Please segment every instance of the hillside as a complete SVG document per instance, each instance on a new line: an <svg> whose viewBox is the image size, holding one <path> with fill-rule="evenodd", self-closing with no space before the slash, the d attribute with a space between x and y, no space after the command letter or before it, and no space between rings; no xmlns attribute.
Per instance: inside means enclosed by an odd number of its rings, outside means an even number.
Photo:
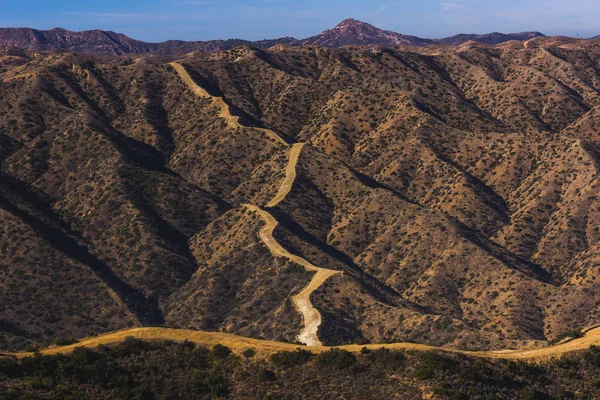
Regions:
<svg viewBox="0 0 600 400"><path fill-rule="evenodd" d="M457 35L450 38L430 40L383 30L369 24L349 18L343 21L335 27L310 38L300 40L289 37L257 41L251 41L239 39L200 41L191 41L171 40L159 43L149 43L129 38L125 35L109 31L95 30L76 32L58 28L45 31L27 28L0 28L0 46L14 47L32 51L50 51L63 50L103 55L143 54L184 55L195 51L214 52L229 50L242 45L265 49L278 45L302 46L313 45L324 47L337 47L349 45L381 45L394 46L398 45L419 46L438 44L458 45L468 41L475 41L490 44L496 44L512 40L526 40L544 35L537 32L520 33L507 35L498 33L483 35Z"/></svg>
<svg viewBox="0 0 600 400"><path fill-rule="evenodd" d="M546 36L539 32L524 32L508 34L493 32L494 33L480 35L476 34L460 34L447 38L435 40L437 43L447 45L459 45L469 41L473 41L485 44L490 44L494 45L514 40L520 41L524 41L539 37L543 37Z"/></svg>
<svg viewBox="0 0 600 400"><path fill-rule="evenodd" d="M0 348L13 351L34 344L44 346L59 338L82 337L123 328L156 325L224 332L264 339L295 342L306 327L308 312L302 312L296 297L316 279L308 266L336 272L312 287L307 299L320 316L316 336L323 344L414 342L475 350L542 347L575 329L600 323L599 260L600 212L597 195L600 142L596 123L600 104L600 49L597 42L562 38L537 38L530 41L490 45L471 42L452 47L393 48L353 46L335 49L313 47L237 48L219 53L194 53L178 59L165 56L102 57L69 53L44 54L7 48L0 50L0 221L6 228L0 232Z"/></svg>
<svg viewBox="0 0 600 400"><path fill-rule="evenodd" d="M78 398L101 399L113 398L174 399L208 399L223 398L246 399L269 398L299 399L304 398L336 398L369 399L376 398L417 399L466 399L483 398L506 399L550 399L597 398L599 393L597 376L600 371L600 351L597 347L575 354L570 354L559 360L546 360L533 365L520 361L488 360L428 352L391 351L385 349L367 350L355 353L334 349L316 355L302 349L276 352L265 358L248 346L240 355L221 345L210 349L190 343L146 342L130 338L120 344L93 349L78 348L72 355L40 355L23 359L0 359L0 396L10 399L49 398Z"/></svg>

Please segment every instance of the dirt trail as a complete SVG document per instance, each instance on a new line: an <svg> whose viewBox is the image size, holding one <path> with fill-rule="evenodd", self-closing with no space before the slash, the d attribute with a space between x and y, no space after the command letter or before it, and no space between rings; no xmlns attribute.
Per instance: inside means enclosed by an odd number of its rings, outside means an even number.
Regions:
<svg viewBox="0 0 600 400"><path fill-rule="evenodd" d="M250 347L264 353L295 350L297 346L293 344L247 338L229 334L214 332L205 332L179 329L149 328L136 328L109 333L101 336L85 339L76 344L42 350L42 354L67 353L80 346L89 347L119 342L130 336L142 339L156 339L182 341L186 340L203 345L221 344L230 347L238 353ZM302 314L304 319L304 328L298 337L300 341L307 344L312 352L319 353L330 348L322 345L317 336L318 328L321 323L321 315L310 301L310 295L330 277L341 272L317 267L301 257L288 253L273 237L273 232L278 223L270 213L254 205L244 204L250 211L258 213L265 222L265 226L260 230L260 238L275 256L284 257L302 266L308 271L315 272L313 279L301 292L293 297L293 302ZM365 347L372 349L381 348L415 350L435 350L462 354L479 357L502 359L539 359L556 357L569 352L588 349L592 345L600 345L600 326L587 327L583 337L549 347L531 350L467 351L410 343L356 345L338 346L346 350L356 352ZM182 66L177 63L170 63L196 95L211 98L213 102L221 111L221 115L232 127L241 127L238 117L231 115L229 107L221 98L212 96L196 84ZM285 198L292 188L296 175L296 166L303 144L298 142L291 149L285 177L279 188L277 195L268 203L267 207L274 207ZM289 145L273 131L260 129L282 144ZM19 357L29 356L34 353L6 353L1 355L13 355Z"/></svg>
<svg viewBox="0 0 600 400"><path fill-rule="evenodd" d="M174 68L181 78L187 85L197 96L211 99L214 106L215 106L220 110L219 117L223 118L231 128L253 129L263 133L272 139L285 146L289 145L283 138L273 131L269 129L254 127L249 127L239 124L239 117L232 115L229 105L220 97L210 95L207 91L198 85L191 77L182 65L176 62L173 62L169 64Z"/></svg>
<svg viewBox="0 0 600 400"><path fill-rule="evenodd" d="M146 340L159 340L188 341L203 345L210 346L220 344L231 348L234 352L239 353L249 348L256 349L259 354L266 355L279 351L293 351L299 347L294 344L248 338L224 333L195 331L179 329L147 327L149 328L135 328L114 332L99 336L84 339L75 344L45 349L40 351L41 354L59 354L72 352L76 347L94 348L98 346L121 342L128 337L133 337ZM485 351L481 352L473 351L467 351L410 343L355 345L337 346L339 348L354 352L358 352L364 347L371 349L385 348L399 350L410 350L425 351L432 350L463 354L471 356L498 359L525 360L541 360L555 358L570 352L588 349L592 345L600 345L600 328L596 327L587 331L584 337L550 347L531 350ZM332 347L320 346L307 348L314 353L319 353L328 350ZM21 357L32 356L33 353L24 352L20 353L5 353L2 355Z"/></svg>
<svg viewBox="0 0 600 400"><path fill-rule="evenodd" d="M268 209L274 207L282 201L287 195L290 191L292 187L296 177L296 168L299 156L305 143L296 143L291 147L288 163L286 167L286 173L285 177L280 186L277 194L267 205Z"/></svg>
<svg viewBox="0 0 600 400"><path fill-rule="evenodd" d="M244 204L248 209L259 214L266 224L260 231L260 238L275 256L280 257L285 257L293 262L302 266L308 271L316 273L310 283L298 294L292 298L295 305L303 316L305 326L298 337L299 341L309 346L322 346L317 334L321 321L321 316L319 312L312 304L310 300L310 295L330 277L341 272L317 267L301 257L291 254L280 245L273 237L273 232L278 223L274 217L268 212L254 205Z"/></svg>
<svg viewBox="0 0 600 400"><path fill-rule="evenodd" d="M287 251L273 238L272 233L278 223L271 214L257 206L246 204L248 209L259 214L267 224L260 230L260 237L274 255L278 257L284 257L302 266L309 272L315 272L313 279L300 293L292 297L293 302L302 315L304 322L304 327L298 337L299 341L309 346L321 346L322 344L318 338L318 329L321 324L321 316L319 312L312 304L309 296L330 277L341 272L317 267L306 260ZM237 128L254 129L264 133L281 144L288 146L287 142L272 130L261 128L252 128L243 126L239 122L239 117L232 115L228 104L220 97L212 96L196 83L181 64L174 62L169 64L174 68L181 78L194 93L201 97L210 98L215 106L219 108L220 112L219 116L225 119L230 127ZM270 208L274 207L282 201L290 191L296 178L296 168L299 156L305 143L296 143L291 147L288 162L285 173L285 177L281 184L275 197L266 205Z"/></svg>
<svg viewBox="0 0 600 400"><path fill-rule="evenodd" d="M304 327L297 339L308 346L321 346L322 344L318 337L318 329L322 321L320 313L312 304L310 298L311 294L316 290L328 279L332 276L342 272L318 267L300 257L292 254L286 250L274 239L272 234L278 223L272 215L266 211L252 205L244 205L250 210L258 213L267 224L260 231L261 240L265 243L274 255L278 256L285 257L298 264L303 266L307 271L316 272L309 284L299 293L292 298L294 304L303 316L304 323ZM296 169L298 160L303 147L305 143L296 143L290 150L288 162L286 169L285 177L280 186L277 194L266 206L270 208L277 206L290 192L296 178Z"/></svg>

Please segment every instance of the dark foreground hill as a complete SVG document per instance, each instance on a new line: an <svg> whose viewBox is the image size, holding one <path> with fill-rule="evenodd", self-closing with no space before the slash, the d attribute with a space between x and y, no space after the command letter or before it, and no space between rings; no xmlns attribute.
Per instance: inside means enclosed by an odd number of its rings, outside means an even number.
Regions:
<svg viewBox="0 0 600 400"><path fill-rule="evenodd" d="M303 323L291 300L313 276L286 258L273 256L258 234L265 222L243 204L267 205L285 175L289 149L259 128L269 127L291 143L304 142L291 191L271 212L280 224L273 233L280 245L318 266L339 271L314 293L311 299L323 318L317 335L326 343L413 341L474 349L542 346L577 329L600 322L600 205L598 196L600 76L599 42L556 38L538 38L525 44L513 41L497 46L469 43L456 47L391 48L351 47L336 49L293 47L263 51L243 46L221 53L194 54L179 60L192 79L212 96L195 94L163 56L101 57L67 53L44 54L4 48L0 58L0 349L14 349L133 326L162 325L229 332L247 336L294 342ZM237 126L218 107L220 97L244 124Z"/></svg>
<svg viewBox="0 0 600 400"><path fill-rule="evenodd" d="M10 46L22 49L36 51L64 50L107 55L136 54L159 54L182 55L196 51L213 52L228 50L243 45L264 49L277 45L335 47L347 45L385 45L389 46L400 45L420 46L438 44L448 44L455 45L470 41L475 41L490 44L496 44L512 40L524 40L544 36L538 32L528 32L505 35L498 33L482 35L459 35L444 39L430 40L379 29L372 25L352 19L346 19L334 28L325 31L318 35L306 39L298 40L288 37L254 42L238 39L202 41L187 41L172 40L160 43L149 43L136 40L115 32L97 30L74 32L59 28L44 31L27 28L0 28L0 46Z"/></svg>
<svg viewBox="0 0 600 400"><path fill-rule="evenodd" d="M209 349L196 346L192 343L142 342L132 339L114 347L103 347L93 350L79 348L71 355L33 357L20 360L0 359L0 398L5 399L80 399L109 399L116 398L139 399L206 399L221 398L244 399L300 399L305 398L400 399L550 399L595 398L599 397L600 350L595 348L576 354L569 354L560 359L533 364L511 361L495 361L455 356L430 352L418 353L382 350L366 351L358 355L335 349L316 355L303 351L276 353L265 359L249 348L240 355L235 355L222 345Z"/></svg>

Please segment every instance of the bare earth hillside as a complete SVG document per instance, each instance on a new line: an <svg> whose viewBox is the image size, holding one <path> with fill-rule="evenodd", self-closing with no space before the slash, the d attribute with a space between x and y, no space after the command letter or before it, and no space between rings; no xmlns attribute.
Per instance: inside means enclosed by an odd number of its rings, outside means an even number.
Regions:
<svg viewBox="0 0 600 400"><path fill-rule="evenodd" d="M266 50L243 46L216 53L193 53L177 58L155 55L110 57L68 53L50 54L0 48L0 349L19 350L31 344L48 345L58 338L88 336L120 329L161 325L236 334L261 339L303 343L309 325L313 341L325 344L412 342L473 350L543 347L577 329L600 323L600 201L598 197L600 156L600 41L540 37L494 45L466 42L459 46L397 47L276 47Z"/></svg>

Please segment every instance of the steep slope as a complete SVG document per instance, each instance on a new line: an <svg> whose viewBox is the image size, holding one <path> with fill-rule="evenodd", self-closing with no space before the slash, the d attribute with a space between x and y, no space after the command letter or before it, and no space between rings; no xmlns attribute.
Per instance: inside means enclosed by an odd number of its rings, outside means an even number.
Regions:
<svg viewBox="0 0 600 400"><path fill-rule="evenodd" d="M338 47L352 45L369 45L376 44L392 46L397 45L413 45L418 46L431 44L433 41L412 36L404 35L394 32L380 29L370 24L350 18L348 18L333 28L325 31L315 36L292 43L292 45L312 45L322 47Z"/></svg>
<svg viewBox="0 0 600 400"><path fill-rule="evenodd" d="M340 272L317 267L299 256L293 255L283 248L273 237L273 232L278 224L271 214L257 206L246 204L245 207L249 210L260 215L266 225L260 230L260 238L275 257L283 257L303 267L309 272L315 272L315 275L309 284L298 294L292 297L294 304L303 316L304 328L298 336L299 341L309 346L316 346L321 345L318 335L318 329L321 324L321 316L319 312L311 303L310 296L316 290L329 278ZM171 63L182 79L198 97L211 98L214 106L220 109L219 117L225 119L230 126L241 129L249 129L240 123L240 118L231 114L231 110L228 104L220 97L211 96L208 92L194 82L183 66L178 63ZM274 207L284 199L290 191L296 178L296 166L304 143L297 143L289 149L289 155L284 178L275 197L268 203L266 207ZM256 128L259 132L264 133L270 138L282 145L287 146L287 142L280 136L272 130L263 128Z"/></svg>
<svg viewBox="0 0 600 400"><path fill-rule="evenodd" d="M495 46L469 43L456 47L391 48L351 47L336 49L312 47L236 48L225 52L191 54L177 61L159 57L96 57L77 54L40 54L10 49L0 50L0 205L4 230L0 238L2 257L0 346L15 349L34 343L45 346L60 336L82 336L133 326L158 324L224 332L292 343L306 326L293 303L299 293L320 315L316 339L326 344L402 342L408 341L473 349L540 347L567 331L599 322L598 242L600 229L596 194L600 148L596 125L600 88L599 50L595 41L538 38ZM343 272L309 286L314 276L304 270L307 265ZM244 208L244 203L259 207L265 218ZM287 253L272 254L275 242Z"/></svg>
<svg viewBox="0 0 600 400"><path fill-rule="evenodd" d="M168 143L169 137L151 90L152 81L149 77L137 87L131 87L117 95L118 80L110 78L108 69L83 69L73 57L74 66L66 60L60 61L56 70L51 65L59 59L45 60L39 65L32 65L31 79L13 78L1 84L5 93L2 126L8 127L7 138L12 145L2 160L3 170L29 192L41 192L47 199L37 204L43 214L54 215L55 222L35 219L21 211L30 196L12 197L6 209L33 228L36 237L43 239L59 252L56 260L38 258L34 261L20 257L9 262L15 268L35 269L37 265L48 265L55 274L53 280L66 282L78 275L81 282L97 277L100 281L94 289L82 293L114 292L120 303L101 309L109 315L124 307L143 324L161 323L163 319L158 301L184 283L194 271L197 263L188 247L187 239L227 208L225 202L187 182L166 168L162 152L142 142ZM94 322L93 314L86 311L82 304L81 311L53 318L72 327L78 320L89 321L81 326L101 326L92 329L103 330L126 323L115 317L110 322ZM25 320L7 312L2 314L26 333L41 320ZM137 107L140 117L131 119L127 129L119 130L116 114L126 111L134 114ZM86 273L76 273L57 266L72 258L87 267ZM130 81L141 71L134 66L127 72L122 71L121 77ZM34 253L47 254L41 247L49 245L40 240L30 248ZM37 340L64 335L47 328ZM17 245L20 235L5 236L6 244ZM31 288L14 286L15 296L23 296ZM52 274L40 273L39 278L48 279ZM59 286L48 288L56 296ZM79 303L75 300L70 300L71 308Z"/></svg>
<svg viewBox="0 0 600 400"><path fill-rule="evenodd" d="M507 197L531 172L534 164L523 163L523 157L539 154L538 145L551 139L543 136L527 137L509 131L525 127L529 133L542 130L557 131L579 116L584 116L589 105L576 99L573 104L578 106L565 114L561 109L572 92L563 90L561 107L546 95L540 98L548 115L556 120L539 125L540 117L529 119L527 113L516 119L502 121L492 116L485 102L470 107L463 79L476 71L478 79L493 77L496 81L504 66L497 54L506 53L504 57L525 56L523 69L541 68L540 78L555 85L559 92L568 86L586 91L586 86L555 80L560 69L545 68L527 52L515 53L511 48L490 50L471 46L450 51L434 60L384 50L379 53L345 51L343 55L336 52L319 51L320 55L300 50L260 54L263 63L254 64L253 74L264 80L271 74L284 76L292 71L285 57L291 53L306 66L283 85L284 80L273 80L275 91L286 95L270 102L264 101L263 85L251 85L255 80L240 74L244 64L254 59L236 53L237 66L236 81L250 83L252 92L243 93L226 83L229 77L220 76L224 88L232 88L227 95L239 105L253 104L246 110L257 116L269 109L269 124L275 125L280 118L272 115L282 110L280 119L285 119L285 111L293 107L297 115L307 118L301 136L326 153L346 160L366 174L374 177L415 202L451 215L483 237L474 241L478 248L512 218L513 208ZM548 271L541 272L539 264L527 264L538 261L520 253L512 255L494 244L483 245L504 262L510 260L511 269L530 270L545 283L539 289L524 297L532 282L523 285L522 289L512 288L510 274L504 274L508 287L502 290L511 293L519 302L498 298L502 309L512 302L511 311L521 308L524 313L536 312L540 317L545 314L538 299L548 283ZM580 317L593 318L595 306L582 304L587 288L569 293L579 305L554 315L552 325L537 324L529 326L517 311L512 317L526 324L520 328L506 326L501 330L504 335L521 331L526 336L540 337L558 334L575 309ZM329 226L327 221L314 220L323 213L305 204L297 205L297 209L310 209L310 216L294 216L295 221L306 220L304 228L322 241L328 233L319 227ZM362 90L344 91L366 73L373 73L388 84L380 94ZM412 91L407 83L397 89L389 87L393 70L431 83L432 89L418 85ZM339 89L326 109L327 89L311 80L312 76L340 78L341 84L335 84L333 90ZM399 104L407 110L395 117L385 99L404 96L408 88L407 101ZM438 99L447 98L465 98L465 104L443 112ZM293 103L285 97L299 91L296 87L315 94L317 99L308 104L298 95ZM513 89L505 104L519 104L513 100L518 96L529 97L537 91L532 88L530 93L519 83L520 93ZM440 281L441 287L454 280L465 279L455 275ZM481 308L468 311L475 316L484 312L489 303ZM571 76L576 77L586 70L578 66ZM586 97L591 104L596 100L590 90ZM306 113L318 103L322 111ZM470 305L475 304L469 295L461 294ZM559 297L565 295L565 290L551 290ZM467 129L477 130L477 134L464 136ZM499 327L507 323L503 320L489 325ZM374 80L369 82L375 88L383 85ZM503 291L491 290L488 294L495 296ZM473 299L481 296L480 290L475 290ZM366 231L360 223L355 232ZM314 127L312 118L319 118L319 124ZM475 232L467 230L463 233L471 237ZM518 243L525 243L526 237L521 235ZM419 250L414 253L418 257L427 250ZM428 296L417 295L418 303ZM355 248L358 242L352 241L349 248ZM254 99L248 100L248 93L253 93ZM388 248L395 248L399 244L391 243ZM480 288L484 281L472 285ZM481 88L482 93L495 92ZM323 56L328 57L328 62L321 61ZM303 195L311 197L304 188ZM512 78L519 82L519 74ZM377 107L383 111L378 116ZM399 153L402 164L397 161ZM323 200L324 205L332 200Z"/></svg>

